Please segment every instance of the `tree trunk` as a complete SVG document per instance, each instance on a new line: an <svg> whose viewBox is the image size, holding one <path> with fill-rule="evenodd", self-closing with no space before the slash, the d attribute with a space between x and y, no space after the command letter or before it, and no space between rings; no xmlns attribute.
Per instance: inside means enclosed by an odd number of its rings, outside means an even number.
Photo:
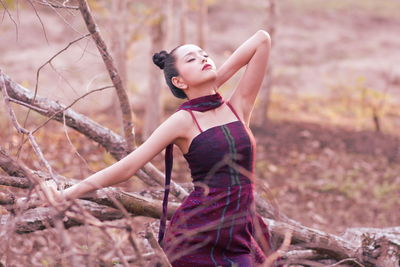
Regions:
<svg viewBox="0 0 400 267"><path fill-rule="evenodd" d="M186 19L187 13L187 5L186 1L188 0L180 0L179 20L179 39L180 45L185 44L187 40L186 39L186 29L187 17Z"/></svg>
<svg viewBox="0 0 400 267"><path fill-rule="evenodd" d="M270 97L273 84L272 75L273 67L271 63L270 63L267 69L261 88L260 96L260 100L258 108L258 126L266 125L268 118L268 110L270 101ZM276 30L277 9L275 0L267 0L266 21L266 27L269 34L272 40L272 44L274 43L274 39Z"/></svg>
<svg viewBox="0 0 400 267"><path fill-rule="evenodd" d="M208 27L208 7L206 1L207 0L198 0L198 18L199 16L198 23L198 46L205 50L207 49L207 43L206 39Z"/></svg>
<svg viewBox="0 0 400 267"><path fill-rule="evenodd" d="M161 76L160 71L154 64L150 64L149 69L149 73L148 88L146 92L145 119L144 120L143 135L142 139L146 140L157 127L160 123L163 109L162 104L162 91L161 91L164 87L161 81ZM160 9L159 6L155 12L159 14L151 23L150 27L151 45L150 53L149 58L151 58L154 53L158 52L163 49L165 41L165 34L163 30L163 26L165 18Z"/></svg>
<svg viewBox="0 0 400 267"><path fill-rule="evenodd" d="M174 17L173 0L166 0L165 3L165 15L166 21L165 26L166 24L165 31L165 47L168 49L172 49L176 46L174 36Z"/></svg>
<svg viewBox="0 0 400 267"><path fill-rule="evenodd" d="M110 26L110 30L111 34L110 38L111 42L111 49L114 55L115 60L117 68L121 78L121 82L124 88L127 88L128 81L127 70L127 50L129 46L129 34L128 25L129 21L127 17L129 14L128 1L120 0L111 1L111 8L109 16L110 16L108 25ZM116 118L121 118L122 116L121 110L119 106L118 96L116 92L113 95L110 105L107 107L107 111L114 114Z"/></svg>

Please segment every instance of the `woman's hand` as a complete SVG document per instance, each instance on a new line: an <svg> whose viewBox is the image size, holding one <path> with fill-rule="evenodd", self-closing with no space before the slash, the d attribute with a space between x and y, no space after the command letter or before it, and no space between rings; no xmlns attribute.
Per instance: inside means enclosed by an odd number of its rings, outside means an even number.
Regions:
<svg viewBox="0 0 400 267"><path fill-rule="evenodd" d="M37 193L34 193L27 197L20 198L15 201L15 205L23 209L27 209L34 208L39 206L43 206L56 205L64 200L64 198L61 193L61 192L57 190L57 184L52 180L45 181L38 189Z"/></svg>

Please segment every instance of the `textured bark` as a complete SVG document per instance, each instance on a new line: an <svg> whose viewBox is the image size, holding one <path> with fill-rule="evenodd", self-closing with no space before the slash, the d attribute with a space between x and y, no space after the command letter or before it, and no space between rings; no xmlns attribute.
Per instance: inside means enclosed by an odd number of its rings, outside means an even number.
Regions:
<svg viewBox="0 0 400 267"><path fill-rule="evenodd" d="M271 231L281 237L288 231L292 231L292 243L296 244L300 243L302 247L307 248L314 249L319 252L330 255L331 257L339 259L353 257L356 252L357 247L351 243L337 236L317 230L303 226L304 225L298 224L295 226L289 224L268 219L264 219L270 228Z"/></svg>
<svg viewBox="0 0 400 267"><path fill-rule="evenodd" d="M31 188L33 185L28 179L19 177L9 176L4 175L0 175L0 185L9 186L13 187L26 189L27 188Z"/></svg>
<svg viewBox="0 0 400 267"><path fill-rule="evenodd" d="M15 198L12 194L8 194L1 192L0 193L0 205L9 205L14 203L15 199Z"/></svg>
<svg viewBox="0 0 400 267"><path fill-rule="evenodd" d="M15 160L11 158L5 150L1 147L0 148L0 167L7 173L11 176L23 177L27 176L26 170Z"/></svg>
<svg viewBox="0 0 400 267"><path fill-rule="evenodd" d="M160 218L162 211L162 203L160 200L144 197L136 193L130 193L124 192L116 188L110 188L100 189L81 197L83 199L89 200L95 203L115 208L118 208L117 203L118 203L128 212L137 216L144 216L156 218ZM15 177L0 175L0 185L5 185L20 188L29 188L31 184L28 179L21 177ZM14 204L15 197L11 194L3 194L0 197L0 204L3 205ZM63 181L61 187L63 189L70 187L77 181L71 182L72 180L58 175L60 182ZM179 203L169 202L168 217L170 218L178 206ZM42 180L48 180L50 177L41 176Z"/></svg>
<svg viewBox="0 0 400 267"><path fill-rule="evenodd" d="M83 199L90 200L99 204L117 208L114 201L118 201L128 212L137 216L145 216L155 218L160 218L162 211L162 201L148 198L141 196L135 193L129 193L121 191L115 188L104 189L98 190L93 193L86 196L82 197ZM170 201L168 211L168 217L171 218L179 204Z"/></svg>
<svg viewBox="0 0 400 267"><path fill-rule="evenodd" d="M128 151L133 151L135 144L135 140L133 134L132 114L131 109L129 102L128 96L122 82L121 78L119 74L112 58L109 52L106 44L103 39L92 15L90 9L86 0L78 0L79 4L79 9L85 22L88 29L101 55L106 67L113 84L117 93L121 108L124 132L124 134L127 144Z"/></svg>
<svg viewBox="0 0 400 267"><path fill-rule="evenodd" d="M382 237L372 237L364 234L360 242L354 242L354 239L348 239L303 226L298 223L296 226L264 218L272 233L282 238L287 231L292 231L292 244L296 244L304 248L312 249L319 254L326 255L330 258L339 261L348 259L350 261L361 263L366 266L387 267L398 267L400 262L400 244L395 242L400 238L400 233L396 232L397 228L393 231L389 230L385 233L381 233ZM380 232L378 229L376 232ZM394 240L389 240L389 238Z"/></svg>
<svg viewBox="0 0 400 267"><path fill-rule="evenodd" d="M45 229L49 226L54 226L55 217L55 213L53 209L49 207L36 207L38 208L31 209L27 211L22 215L15 218L10 215L4 215L0 217L0 225L12 224L16 233L23 234ZM82 200L78 200L79 204L83 206L87 210L95 217L102 221L106 221L119 219L123 218L123 213L116 209L101 205L88 201ZM80 225L83 223L65 216L63 219L64 225L67 228Z"/></svg>

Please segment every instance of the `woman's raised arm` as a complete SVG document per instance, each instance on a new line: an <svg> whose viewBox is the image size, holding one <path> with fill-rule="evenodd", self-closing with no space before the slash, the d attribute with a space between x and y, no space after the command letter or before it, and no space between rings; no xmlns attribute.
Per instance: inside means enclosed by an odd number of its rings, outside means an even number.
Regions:
<svg viewBox="0 0 400 267"><path fill-rule="evenodd" d="M243 75L229 100L231 103L242 116L247 124L249 121L251 112L253 108L255 100L262 83L268 63L271 45L271 40L269 34L265 31L259 30L241 45L235 51L218 70L216 84L219 87L235 74L240 69L247 64L246 72Z"/></svg>
<svg viewBox="0 0 400 267"><path fill-rule="evenodd" d="M92 175L64 191L64 197L68 199L73 199L78 198L89 192L125 181L133 175L144 165L152 159L159 153L169 144L182 135L185 130L185 115L183 111L175 113L159 126L145 142L132 152L119 161L100 171L93 174Z"/></svg>

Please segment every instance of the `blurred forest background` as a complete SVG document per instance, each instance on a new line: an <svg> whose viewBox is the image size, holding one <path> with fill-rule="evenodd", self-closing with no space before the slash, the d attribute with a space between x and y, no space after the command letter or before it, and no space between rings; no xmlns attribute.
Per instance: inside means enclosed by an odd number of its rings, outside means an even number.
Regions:
<svg viewBox="0 0 400 267"><path fill-rule="evenodd" d="M269 69L253 115L252 128L258 144L256 171L258 179L267 182L283 213L307 226L336 234L352 227L390 227L400 225L400 185L400 2L396 0L252 0L174 0L158 1L88 0L99 28L113 57L127 92L133 113L133 124L137 145L147 138L158 124L171 114L181 101L173 97L164 83L162 73L151 61L152 54L163 49L169 50L182 43L193 43L204 47L219 67L244 40L260 29L264 29L272 34L272 48ZM71 43L86 34L87 30L79 11L47 5L58 1L23 1L1 0L0 49L0 69L17 83L33 91L37 88L37 94L67 105L93 89L110 86L111 82L95 44L90 36ZM51 122L34 133L42 152L57 174L80 179L115 162L114 158L102 147L61 123ZM118 99L112 87L91 94L77 101L72 108L114 131L123 135ZM0 110L0 146L33 169L45 169L28 143L21 145L21 137L14 128L6 109ZM176 157L172 178L179 183L190 183L189 169L179 150L175 149ZM149 188L141 180L133 178L121 186L125 191L138 192ZM34 129L48 119L32 111L26 121L26 129ZM240 72L220 89L227 98L240 77ZM20 122L25 120L28 109L16 104L11 104ZM0 191L22 196L27 194L25 190L0 185ZM161 171L164 167L163 154L152 161ZM62 49L66 49L48 64L43 65ZM0 206L0 214L8 214L7 209ZM64 1L71 6L76 6L76 1ZM44 265L52 263L48 258Z"/></svg>

